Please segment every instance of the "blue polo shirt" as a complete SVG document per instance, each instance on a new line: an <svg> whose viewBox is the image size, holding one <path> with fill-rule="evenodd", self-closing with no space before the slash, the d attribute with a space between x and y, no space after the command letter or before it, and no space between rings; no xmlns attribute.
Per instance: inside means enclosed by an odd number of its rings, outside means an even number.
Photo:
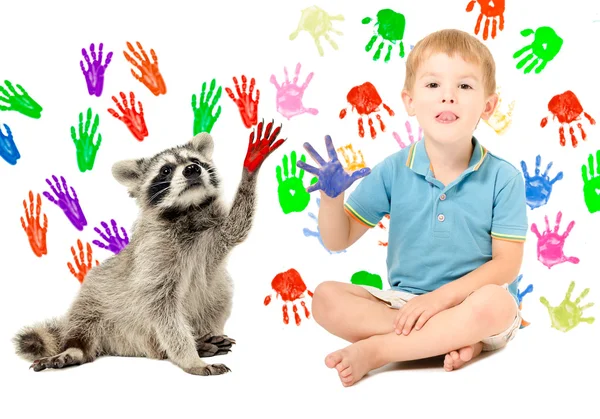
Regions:
<svg viewBox="0 0 600 419"><path fill-rule="evenodd" d="M468 168L456 179L446 187L435 178L423 139L387 157L372 168L370 175L361 179L356 187L349 195L344 206L347 213L367 227L374 227L386 214L390 214L387 260L388 280L391 288L419 295L434 290L447 283L461 277L492 259L492 239L525 242L528 226L525 187L521 172L508 162L490 153L473 137L473 151ZM517 300L517 278L508 288Z"/></svg>

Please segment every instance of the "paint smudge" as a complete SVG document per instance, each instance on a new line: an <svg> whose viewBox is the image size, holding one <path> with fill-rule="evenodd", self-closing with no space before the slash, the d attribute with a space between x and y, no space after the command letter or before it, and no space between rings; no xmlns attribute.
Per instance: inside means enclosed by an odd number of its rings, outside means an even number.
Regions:
<svg viewBox="0 0 600 419"><path fill-rule="evenodd" d="M296 175L297 161L296 151L292 151L290 155L291 165L288 161L288 156L284 155L282 159L282 165L276 167L276 176L278 184L278 198L280 206L284 214L288 214L292 212L302 212L308 205L310 201L310 195L303 183L303 179L305 171L301 168ZM306 162L306 156L302 154L300 160ZM283 168L283 176L282 173L282 166Z"/></svg>
<svg viewBox="0 0 600 419"><path fill-rule="evenodd" d="M83 61L80 60L80 65L82 73L84 76L89 95L100 97L103 91L104 83L104 78L106 70L112 59L113 52L109 52L106 56L104 64L102 63L103 53L103 43L99 43L98 54L96 54L94 43L90 43L90 53L92 57L92 61L90 61L90 57L86 49L82 48L82 54L87 64L87 70L85 67Z"/></svg>
<svg viewBox="0 0 600 419"><path fill-rule="evenodd" d="M20 92L18 92L10 81L4 80L8 91L4 86L0 85L0 111L15 111L32 118L37 119L41 118L41 113L43 109L29 94L20 84L16 84L16 88L20 90Z"/></svg>
<svg viewBox="0 0 600 419"><path fill-rule="evenodd" d="M14 141L13 135L11 130L9 126L3 123L6 134L5 134L0 126L0 157L10 164L14 166L21 157L20 153Z"/></svg>
<svg viewBox="0 0 600 419"><path fill-rule="evenodd" d="M502 105L502 98L500 95L500 89L497 90L498 98L498 103L494 112L488 120L484 120L485 123L493 129L496 133L500 135L504 134L512 123L512 114L514 110L515 103L514 99L508 106L507 113L504 113L500 110Z"/></svg>
<svg viewBox="0 0 600 419"><path fill-rule="evenodd" d="M284 272L277 274L271 282L271 286L275 293L277 298L281 298L282 302L283 322L289 324L288 302L292 304L293 311L296 325L301 325L301 318L298 312L296 301L305 298L305 293L312 298L313 294L307 287L297 270L292 268ZM299 302L304 310L304 314L307 319L310 317L310 312L304 300ZM266 306L272 301L272 295L267 295L264 300L264 305Z"/></svg>
<svg viewBox="0 0 600 419"><path fill-rule="evenodd" d="M324 51L321 42L321 38L324 38L331 46L334 50L338 50L338 46L334 40L330 37L331 33L339 35L343 35L342 32L333 28L333 21L343 21L344 17L341 15L330 15L322 9L316 6L312 6L302 10L300 20L296 30L289 35L289 40L294 40L302 30L310 34L314 41L320 56L324 56Z"/></svg>
<svg viewBox="0 0 600 419"><path fill-rule="evenodd" d="M127 51L123 51L123 53L128 62L138 69L140 73L139 75L131 68L131 73L135 78L146 86L155 96L159 96L161 94L166 94L167 90L163 77L158 67L158 61L157 56L154 50L150 48L150 52L152 59L152 63L140 42L136 42L137 47L140 49L141 54L135 51L131 43L127 42L127 47L139 62L135 61L128 53Z"/></svg>
<svg viewBox="0 0 600 419"><path fill-rule="evenodd" d="M548 105L548 109L551 113L553 119L557 118L561 125L559 129L560 142L561 146L565 146L566 142L563 124L568 124L572 146L575 147L578 145L578 141L574 134L574 130L571 124L576 121L580 121L582 113L593 126L597 122L586 112L585 112L576 95L572 91L568 90L563 93L553 96ZM587 136L582 126L581 122L577 122L577 126L580 131L582 140L586 140ZM541 128L545 127L548 121L548 117L544 117L541 121Z"/></svg>
<svg viewBox="0 0 600 419"><path fill-rule="evenodd" d="M87 254L84 253L83 245L80 239L78 239L77 244L79 251L79 255L77 255L75 248L71 245L71 250L77 271L71 262L67 262L67 265L70 271L80 283L83 283L85 277L88 273L93 267L92 260L93 258L91 245L88 243L86 243L86 250ZM96 259L96 267L100 264Z"/></svg>
<svg viewBox="0 0 600 419"><path fill-rule="evenodd" d="M534 39L531 44L525 46L513 54L513 58L518 59L525 53L529 53L517 63L516 68L521 69L529 62L528 66L523 70L524 74L528 74L535 68L534 73L539 74L545 68L548 63L554 59L561 49L564 40L559 36L556 33L551 27L544 26L536 29L535 32L531 29L525 29L520 32L522 36L527 37L534 34Z"/></svg>
<svg viewBox="0 0 600 419"><path fill-rule="evenodd" d="M588 160L588 166L582 165L583 190L584 200L587 208L590 213L594 213L600 211L600 149L596 153L596 169L594 172L594 166L593 155L589 153ZM587 172L589 167L589 173Z"/></svg>
<svg viewBox="0 0 600 419"><path fill-rule="evenodd" d="M308 212L308 216L315 222L316 230L312 230L307 228L303 228L303 233L305 237L316 237L323 248L330 254L334 254L345 253L346 249L339 251L332 251L327 248L324 244L322 239L318 225L318 218L313 212ZM316 199L317 207L320 207L320 198Z"/></svg>
<svg viewBox="0 0 600 419"><path fill-rule="evenodd" d="M531 226L531 231L538 237L537 248L537 257L540 262L550 269L552 267L560 263L569 262L574 264L578 264L580 260L576 257L568 257L564 255L563 250L565 241L575 224L575 221L571 221L567 227L566 231L562 234L558 234L558 231L562 217L562 212L558 211L556 219L556 225L551 232L547 215L545 217L546 230L541 235L535 222Z"/></svg>
<svg viewBox="0 0 600 419"><path fill-rule="evenodd" d="M222 94L222 88L220 85L215 94L216 81L213 77L211 81L208 92L206 92L206 82L203 82L199 101L197 98L196 93L192 94L191 103L192 109L194 114L193 131L194 136L202 132L210 133L214 125L221 113L221 107L220 105L214 113L214 109Z"/></svg>
<svg viewBox="0 0 600 419"><path fill-rule="evenodd" d="M97 152L102 142L102 135L98 133L97 141L94 143L94 139L99 123L99 116L97 113L96 115L90 128L90 126L92 119L92 109L88 107L86 117L85 128L83 124L83 112L79 112L79 119L78 132L76 132L75 127L71 125L71 137L75 145L77 162L80 172L84 172L93 169Z"/></svg>
<svg viewBox="0 0 600 419"><path fill-rule="evenodd" d="M295 74L292 82L289 80L287 68L284 67L285 80L280 86L274 74L270 76L270 82L276 87L276 107L278 112L289 120L293 117L299 115L306 113L313 115L317 115L319 111L315 108L305 108L302 102L305 91L313 77L314 73L310 72L301 87L297 84L301 67L301 63L297 63L295 70Z"/></svg>
<svg viewBox="0 0 600 419"><path fill-rule="evenodd" d="M517 296L519 307L519 311L522 311L523 303L522 301L524 296L525 296L533 291L533 284L529 284L523 291L517 290ZM521 322L520 329L521 329L530 325L530 322L529 322L525 320L521 317ZM519 285L521 281L523 277L521 273L517 278L516 281Z"/></svg>
<svg viewBox="0 0 600 419"><path fill-rule="evenodd" d="M479 4L481 10L474 29L474 34L478 35L480 31L481 23L484 17L486 17L485 24L483 30L483 40L488 40L490 21L492 22L491 33L491 38L494 39L497 34L497 29L501 32L504 28L504 22L505 0L471 0L466 7L466 12L470 12L474 10L475 3Z"/></svg>
<svg viewBox="0 0 600 419"><path fill-rule="evenodd" d="M237 106L243 123L246 128L250 128L257 124L258 113L258 105L260 98L260 90L256 88L256 94L254 98L252 98L252 93L254 92L256 81L252 77L250 81L249 89L247 92L247 77L242 74L242 86L241 90L237 79L234 75L233 80L238 97L236 98L230 88L226 87L225 89L228 95L234 102Z"/></svg>
<svg viewBox="0 0 600 419"><path fill-rule="evenodd" d="M548 173L554 162L549 162L543 174L540 175L541 156L537 154L536 159L534 175L532 176L528 173L528 169L525 161L521 161L521 166L525 180L526 198L527 205L532 209L534 209L547 204L547 203L552 191L554 183L562 179L563 179L563 172L561 171L557 173L555 177L551 180Z"/></svg>
<svg viewBox="0 0 600 419"><path fill-rule="evenodd" d="M351 278L350 282L355 285L365 285L374 287L379 289L383 289L383 284L382 279L380 275L367 272L363 270L364 271L359 271L353 274Z"/></svg>
<svg viewBox="0 0 600 419"><path fill-rule="evenodd" d="M375 29L375 33L366 45L365 50L369 53L378 39L381 39L373 56L373 61L379 61L382 50L387 44L387 52L383 62L389 62L391 57L391 52L394 46L398 45L400 58L404 58L405 54L403 40L406 24L405 15L390 9L380 9L376 16L376 21L374 25ZM362 24L369 24L374 20L370 17L366 17L362 19Z"/></svg>
<svg viewBox="0 0 600 419"><path fill-rule="evenodd" d="M113 109L109 108L108 111L111 115L124 123L135 138L140 142L144 140L144 138L148 136L148 129L145 121L142 103L138 100L137 105L138 103L139 112L135 107L135 96L133 92L130 92L128 105L126 96L123 92L119 92L122 102L121 104L114 95L112 99L121 113L121 116Z"/></svg>
<svg viewBox="0 0 600 419"><path fill-rule="evenodd" d="M30 189L29 194L29 210L25 200L23 200L23 206L25 213L25 218L20 217L21 224L24 230L27 235L30 246L33 252L36 256L41 257L47 253L47 247L46 240L48 224L48 220L46 214L43 214L43 222L40 223L41 206L42 204L40 193L36 193L35 210L34 214L34 198L33 193Z"/></svg>
<svg viewBox="0 0 600 419"><path fill-rule="evenodd" d="M54 186L48 178L46 182L50 187L55 196L44 190L43 194L48 200L58 206L63 212L75 228L81 231L87 224L86 218L81 208L76 192L73 187L67 186L66 179L62 176L60 177L61 183L60 183L55 175L51 175L54 181ZM69 187L71 191L69 195Z"/></svg>
<svg viewBox="0 0 600 419"><path fill-rule="evenodd" d="M559 306L553 307L544 296L540 297L540 301L548 310L551 322L551 327L563 332L568 332L574 328L582 322L591 324L595 321L595 317L583 317L583 311L588 308L594 306L593 302L587 304L583 306L579 305L582 299L586 297L590 290L589 288L585 288L583 292L577 297L575 301L571 301L571 295L575 286L575 281L571 281L565 297Z"/></svg>
<svg viewBox="0 0 600 419"><path fill-rule="evenodd" d="M379 122L379 127L381 131L385 131L386 126L378 112L381 106L387 111L390 116L394 116L394 111L387 105L383 102L377 90L371 82L366 82L361 85L355 86L347 93L347 100L353 110L355 110L360 116L358 120L358 132L360 137L364 139L364 123L362 117L363 115L367 117L371 138L375 139L377 134L370 114L375 113L376 118ZM347 115L347 107L340 111L339 117L342 119Z"/></svg>
<svg viewBox="0 0 600 419"><path fill-rule="evenodd" d="M383 218L377 224L378 228L383 231L384 231L386 236L386 240L378 240L378 245L380 246L387 247L389 243L388 239L389 235L388 231L390 219L390 215L389 214L385 214Z"/></svg>

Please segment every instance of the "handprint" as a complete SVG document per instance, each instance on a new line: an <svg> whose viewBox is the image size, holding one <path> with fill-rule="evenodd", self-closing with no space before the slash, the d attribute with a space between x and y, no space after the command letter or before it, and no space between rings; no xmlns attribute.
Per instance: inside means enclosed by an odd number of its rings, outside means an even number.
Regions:
<svg viewBox="0 0 600 419"><path fill-rule="evenodd" d="M144 84L155 96L159 96L161 94L166 94L167 90L163 77L159 70L157 56L154 50L150 48L150 51L153 62L151 63L147 55L140 42L136 42L137 47L139 48L144 58L135 50L130 42L127 42L127 46L130 51L141 63L136 62L126 51L123 51L125 58L140 71L140 75L136 74L135 70L131 68L131 73L136 79Z"/></svg>
<svg viewBox="0 0 600 419"><path fill-rule="evenodd" d="M249 143L243 166L251 173L252 173L258 170L266 158L283 143L287 139L279 139L274 143L281 130L282 126L278 127L271 133L273 127L274 121L270 122L267 126L263 137L262 134L264 121L261 121L258 125L256 132L253 130L249 137ZM255 132L256 134L256 141L255 138Z"/></svg>
<svg viewBox="0 0 600 419"><path fill-rule="evenodd" d="M367 167L361 150L358 150L358 152L355 152L351 143L337 149L337 152L342 154L342 156L345 162L344 170L348 172L352 172Z"/></svg>
<svg viewBox="0 0 600 419"><path fill-rule="evenodd" d="M63 176L60 177L62 185L62 188L56 176L52 175L55 185L52 184L49 179L45 179L56 197L52 196L49 192L45 191L43 193L44 196L53 203L57 205L64 213L72 224L81 232L87 224L87 220L81 208L76 192L73 187L70 187L72 196L68 192L68 187Z"/></svg>
<svg viewBox="0 0 600 419"><path fill-rule="evenodd" d="M574 134L574 129L571 123L581 120L581 115L585 116L593 126L596 122L583 108L576 95L572 91L568 90L552 97L548 104L548 109L552 115L553 119L557 118L561 126L558 128L561 147L566 145L566 139L564 133L564 128L563 124L567 124L571 138L572 147L577 147L578 141ZM577 122L577 126L581 134L582 140L586 140L587 135L582 126L581 122ZM540 123L541 128L546 126L548 121L548 117L543 117Z"/></svg>
<svg viewBox="0 0 600 419"><path fill-rule="evenodd" d="M381 230L385 231L386 239L386 241L380 240L378 240L378 245L380 246L387 247L389 244L389 235L388 230L390 219L390 214L385 214L383 218L377 223L378 228Z"/></svg>
<svg viewBox="0 0 600 419"><path fill-rule="evenodd" d="M526 290L521 291L517 288L517 296L519 308L519 310L522 310L522 300L524 296L532 292L533 290L533 284L529 284L525 289ZM521 329L530 325L530 322L527 321L522 318L521 321L520 329ZM516 279L517 285L520 284L521 280L522 280L523 276L521 273Z"/></svg>
<svg viewBox="0 0 600 419"><path fill-rule="evenodd" d="M479 34L481 22L485 15L486 18L483 34L483 40L487 40L490 21L491 19L492 23L491 36L493 40L496 36L497 25L501 32L504 28L504 18L503 14L505 10L505 0L471 0L466 7L466 12L471 12L474 8L476 2L480 4L481 11L478 17L474 31L475 35Z"/></svg>
<svg viewBox="0 0 600 419"><path fill-rule="evenodd" d="M364 271L359 271L353 274L351 278L350 282L355 285L365 285L374 287L379 289L383 289L383 284L381 276L377 274L373 274L363 270Z"/></svg>
<svg viewBox="0 0 600 419"><path fill-rule="evenodd" d="M521 69L529 60L533 58L530 64L524 69L524 74L529 74L535 66L535 73L539 74L546 66L557 55L561 48L563 43L563 39L557 35L555 31L550 27L544 26L536 29L535 32L531 29L526 29L521 32L521 36L527 37L534 33L534 39L532 43L515 52L512 58L518 58L527 51L532 51L517 63L516 69Z"/></svg>
<svg viewBox="0 0 600 419"><path fill-rule="evenodd" d="M260 97L260 90L256 89L256 96L253 100L252 96L255 86L255 79L251 78L248 92L246 92L247 84L247 79L245 75L242 75L242 90L240 90L239 84L237 79L234 75L233 79L238 97L237 100L235 97L231 89L227 86L225 89L228 95L236 104L243 122L247 129L257 124L257 118L258 104Z"/></svg>
<svg viewBox="0 0 600 419"><path fill-rule="evenodd" d="M588 166L582 164L583 191L584 199L587 208L590 213L600 211L600 149L596 153L596 171L594 172L593 154L589 154L588 159ZM588 167L589 169L589 177L588 174Z"/></svg>
<svg viewBox="0 0 600 419"><path fill-rule="evenodd" d="M100 97L102 93L104 84L104 77L106 69L111 61L113 53L109 52L106 57L104 65L102 63L103 47L103 43L99 43L98 55L96 55L95 47L94 43L90 43L90 51L92 56L93 62L91 62L88 53L85 48L82 48L82 54L89 68L85 69L83 61L80 60L80 67L85 79L89 95Z"/></svg>
<svg viewBox="0 0 600 419"><path fill-rule="evenodd" d="M380 105L392 116L396 113L386 104L382 100L377 90L371 82L366 82L361 85L355 86L351 88L347 95L347 101L351 106L352 110L356 110L360 116L358 120L358 132L360 137L364 138L364 123L361 115L366 115L372 140L376 138L376 131L370 115L375 112L375 117L379 122L381 131L385 131L385 125L379 113L378 114ZM342 119L347 115L347 109L345 108L340 111L339 117Z"/></svg>
<svg viewBox="0 0 600 419"><path fill-rule="evenodd" d="M500 110L502 102L502 98L500 95L500 89L497 89L498 98L498 102L493 114L486 120L483 121L493 129L498 134L504 134L510 125L512 121L512 114L514 109L515 103L514 99L508 106L508 109L506 113L501 112Z"/></svg>
<svg viewBox="0 0 600 419"><path fill-rule="evenodd" d="M77 163L80 171L83 172L93 169L97 151L101 144L102 140L102 136L99 132L96 143L94 143L94 138L99 122L99 116L97 113L90 131L90 125L92 118L92 112L91 108L88 108L86 117L85 130L83 126L83 113L79 112L79 120L78 137L74 126L71 127L71 136L76 148Z"/></svg>
<svg viewBox="0 0 600 419"><path fill-rule="evenodd" d="M101 248L106 249L117 255L129 243L129 239L126 230L120 226L122 237L119 233L117 225L115 220L111 218L112 232L106 222L102 221L101 224L105 232L104 234L97 226L94 229L106 243L106 244L98 240L93 240L93 244Z"/></svg>
<svg viewBox="0 0 600 419"><path fill-rule="evenodd" d="M544 173L540 176L541 155L536 156L535 175L530 177L525 161L521 161L521 166L525 180L526 194L526 203L532 210L546 204L551 194L554 183L562 179L563 179L563 171L557 173L555 177L551 180L547 173L554 163L550 162L547 166Z"/></svg>
<svg viewBox="0 0 600 419"><path fill-rule="evenodd" d="M6 85L10 91L10 93L2 86L0 84L0 110L13 110L31 118L38 119L41 117L41 113L43 109L35 100L31 98L27 91L19 84L15 85L22 93L18 93L10 81L5 80ZM8 106L4 105L2 102L8 104Z"/></svg>
<svg viewBox="0 0 600 419"><path fill-rule="evenodd" d="M47 254L46 238L48 223L46 214L43 214L43 224L40 223L40 217L42 201L38 192L35 207L35 216L34 213L34 199L32 191L29 191L29 211L25 200L23 200L23 206L25 213L25 219L20 216L21 224L27 235L30 246L35 255L39 257L43 255Z"/></svg>
<svg viewBox="0 0 600 419"><path fill-rule="evenodd" d="M414 137L411 125L409 121L405 121L405 127L411 144L407 144L403 142L400 136L395 130L392 134L395 139L400 147L402 149L414 143L415 141L415 137ZM423 131L421 127L419 126L418 136L417 141L422 138L422 133Z"/></svg>
<svg viewBox="0 0 600 419"><path fill-rule="evenodd" d="M325 161L308 142L304 143L304 148L319 165L319 168L309 165L302 161L297 161L297 166L318 177L318 181L306 189L310 193L316 190L321 190L330 197L334 198L340 194L353 184L357 180L369 174L371 169L366 167L358 170L350 174L346 173L339 160L334 147L330 136L326 134L325 139L326 146L330 160L329 163Z"/></svg>
<svg viewBox="0 0 600 419"><path fill-rule="evenodd" d="M307 31L312 37L318 50L320 56L324 56L324 51L320 41L321 37L325 38L334 49L338 51L338 45L329 37L329 32L332 32L338 35L344 35L341 31L332 28L332 21L335 20L343 21L344 17L341 15L330 15L322 9L316 6L312 6L302 10L300 21L296 30L290 34L289 39L294 40L298 35L300 31Z"/></svg>
<svg viewBox="0 0 600 419"><path fill-rule="evenodd" d="M550 317L552 327L563 332L567 332L583 322L591 324L595 321L595 317L582 317L584 310L594 305L594 303L589 303L583 306L579 306L579 302L586 297L590 290L589 288L585 288L584 290L574 302L570 300L573 291L575 286L575 281L571 281L570 285L564 298L560 305L553 307L549 304L548 300L544 297L540 297L540 301L548 310Z"/></svg>
<svg viewBox="0 0 600 419"><path fill-rule="evenodd" d="M194 136L199 133L204 132L210 133L214 124L219 117L221 112L221 106L218 107L216 113L212 114L214 109L221 96L222 90L221 86L218 87L216 94L212 98L216 85L216 81L213 77L211 81L208 93L206 95L206 82L203 82L199 101L197 101L197 97L195 93L192 95L191 104L194 113L193 132Z"/></svg>
<svg viewBox="0 0 600 419"><path fill-rule="evenodd" d="M406 24L405 15L390 9L383 9L378 11L376 18L377 20L374 26L377 27L377 31L370 39L365 48L366 52L370 52L378 38L382 38L373 57L374 62L379 60L383 47L387 44L387 53L383 62L389 62L393 46L398 42L399 50L399 55L402 59L405 55L403 39ZM369 24L374 20L370 17L366 17L362 19L362 24Z"/></svg>
<svg viewBox="0 0 600 419"><path fill-rule="evenodd" d="M79 251L79 258L77 255L75 250L73 246L71 246L71 252L73 256L74 261L78 271L75 271L73 264L71 262L67 262L67 265L71 273L77 278L80 283L83 283L85 277L89 271L93 268L92 263L92 249L89 243L86 243L86 247L87 255L88 256L84 255L83 245L80 239L78 239L77 244ZM96 262L96 266L100 264L97 259Z"/></svg>
<svg viewBox="0 0 600 419"><path fill-rule="evenodd" d="M270 82L275 85L277 91L276 100L277 111L289 120L291 117L306 113L314 115L318 114L318 110L314 108L305 108L302 102L303 95L314 74L313 72L309 73L305 81L302 86L298 86L297 82L298 80L301 64L298 63L295 70L295 74L292 84L289 80L287 68L284 67L285 80L281 86L277 81L275 75L271 75Z"/></svg>
<svg viewBox="0 0 600 419"><path fill-rule="evenodd" d="M7 134L4 134L0 126L0 156L7 162L12 165L16 165L17 161L21 156L14 142L13 136L11 131L8 125L3 124Z"/></svg>
<svg viewBox="0 0 600 419"><path fill-rule="evenodd" d="M282 177L282 167L278 165L276 168L276 173L278 184L278 193L279 203L285 215L294 212L301 212L308 206L310 199L310 195L307 191L303 183L304 170L300 169L298 176L296 176L296 151L291 151L291 163L289 166L291 169L291 177L289 176L288 159L287 155L284 155L282 161L284 180ZM301 161L306 161L305 155L301 155Z"/></svg>
<svg viewBox="0 0 600 419"><path fill-rule="evenodd" d="M566 231L562 235L558 234L558 231L562 217L562 212L557 212L556 224L553 230L551 232L547 215L545 216L546 230L540 235L537 225L534 222L531 227L531 231L538 237L537 248L537 257L539 261L550 269L553 266L564 262L568 262L578 264L580 259L576 257L566 257L563 252L565 241L576 222L571 221L567 227Z"/></svg>
<svg viewBox="0 0 600 419"><path fill-rule="evenodd" d="M110 108L107 110L111 115L123 122L138 141L142 141L148 135L148 131L144 117L144 113L142 103L138 100L139 112L135 108L135 97L133 92L130 92L130 106L127 102L126 96L123 92L119 92L122 100L122 106L118 101L116 97L114 96L111 97L122 114L121 116L117 112Z"/></svg>
<svg viewBox="0 0 600 419"><path fill-rule="evenodd" d="M324 246L318 225L318 219L316 215L312 212L308 212L308 216L313 219L316 225L316 231L307 228L303 228L303 233L305 237L317 237L318 241L329 254L334 254L345 253L346 249L339 251L332 251L328 249ZM317 198L316 202L318 207L320 207L320 198Z"/></svg>

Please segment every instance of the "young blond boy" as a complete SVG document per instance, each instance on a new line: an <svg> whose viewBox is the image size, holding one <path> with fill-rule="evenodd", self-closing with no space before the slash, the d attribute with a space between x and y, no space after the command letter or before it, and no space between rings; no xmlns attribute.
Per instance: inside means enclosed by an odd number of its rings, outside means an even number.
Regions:
<svg viewBox="0 0 600 419"><path fill-rule="evenodd" d="M422 140L389 156L374 167L350 174L343 172L329 136L325 138L331 161L325 162L307 142L304 147L319 164L319 169L298 161L299 166L317 175L320 180L306 190L322 190L318 222L323 242L332 252L348 248L385 215L390 214L389 239L387 262L390 290L330 281L323 282L315 289L312 305L313 317L325 330L353 344L326 356L326 366L336 369L344 386L352 385L370 371L390 363L446 354L443 367L448 371L456 369L485 351L501 348L513 338L521 323L515 280L522 264L523 246L528 226L523 177L514 166L486 150L473 135L479 120L490 118L497 104L494 60L488 49L476 38L460 30L442 30L431 34L416 44L406 60L406 77L402 97L408 115L416 116L424 134ZM344 204L344 190L360 177L363 178Z"/></svg>

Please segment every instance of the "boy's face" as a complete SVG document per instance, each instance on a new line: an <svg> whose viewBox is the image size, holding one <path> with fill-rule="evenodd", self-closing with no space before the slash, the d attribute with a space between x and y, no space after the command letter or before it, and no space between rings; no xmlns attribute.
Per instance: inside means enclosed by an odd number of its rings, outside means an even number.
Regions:
<svg viewBox="0 0 600 419"><path fill-rule="evenodd" d="M492 114L496 106L498 98L495 93L489 96L485 95L482 70L480 66L465 61L459 56L450 57L444 53L435 53L424 60L417 70L412 92L402 91L402 97L408 114L416 117L427 138L437 142L447 144L463 140L470 139L480 119L487 120Z"/></svg>

